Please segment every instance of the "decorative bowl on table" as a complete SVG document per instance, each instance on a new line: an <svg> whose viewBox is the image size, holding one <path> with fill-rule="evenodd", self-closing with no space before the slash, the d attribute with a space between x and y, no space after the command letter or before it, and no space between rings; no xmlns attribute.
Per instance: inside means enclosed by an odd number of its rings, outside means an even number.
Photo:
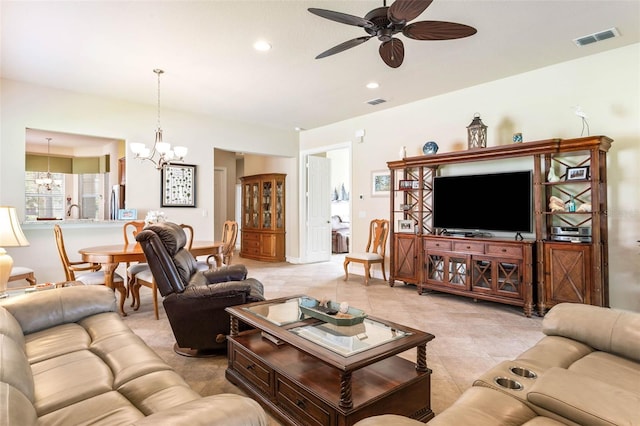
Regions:
<svg viewBox="0 0 640 426"><path fill-rule="evenodd" d="M424 144L423 148L423 152L425 155L436 154L439 148L436 142L434 141L429 141Z"/></svg>
<svg viewBox="0 0 640 426"><path fill-rule="evenodd" d="M340 303L330 301L326 303L326 306L322 306L317 300L309 297L302 297L300 300L299 307L302 312L306 315L337 326L351 326L357 324L362 323L367 316L365 312L361 310L352 307L348 307L347 311L343 313L340 309Z"/></svg>

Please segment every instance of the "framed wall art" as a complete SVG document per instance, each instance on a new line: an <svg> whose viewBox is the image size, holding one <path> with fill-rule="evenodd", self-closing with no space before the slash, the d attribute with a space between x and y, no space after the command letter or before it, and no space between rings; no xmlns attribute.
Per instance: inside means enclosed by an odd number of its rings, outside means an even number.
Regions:
<svg viewBox="0 0 640 426"><path fill-rule="evenodd" d="M387 196L390 194L391 184L391 178L389 170L382 170L378 171L372 171L372 196Z"/></svg>
<svg viewBox="0 0 640 426"><path fill-rule="evenodd" d="M161 207L196 207L196 166L184 164L169 164L162 167L161 178Z"/></svg>

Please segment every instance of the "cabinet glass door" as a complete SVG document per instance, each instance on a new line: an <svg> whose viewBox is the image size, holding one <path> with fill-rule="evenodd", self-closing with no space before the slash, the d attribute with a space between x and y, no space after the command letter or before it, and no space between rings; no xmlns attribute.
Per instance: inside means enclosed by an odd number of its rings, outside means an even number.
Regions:
<svg viewBox="0 0 640 426"><path fill-rule="evenodd" d="M284 181L276 181L275 206L275 227L282 230L284 222L284 208L283 204L284 192Z"/></svg>
<svg viewBox="0 0 640 426"><path fill-rule="evenodd" d="M251 192L250 201L251 205L250 212L251 217L250 218L250 222L249 226L255 228L259 227L259 210L260 212L259 203L259 188L258 183L251 183Z"/></svg>
<svg viewBox="0 0 640 426"><path fill-rule="evenodd" d="M244 195L244 208L243 223L243 227L247 227L251 226L251 185L245 184L243 189Z"/></svg>
<svg viewBox="0 0 640 426"><path fill-rule="evenodd" d="M272 226L272 181L266 181L262 183L262 201L263 205L262 216L262 228L270 229Z"/></svg>
<svg viewBox="0 0 640 426"><path fill-rule="evenodd" d="M477 259L472 260L472 289L475 291L491 291L493 279L492 278L492 268L491 261Z"/></svg>
<svg viewBox="0 0 640 426"><path fill-rule="evenodd" d="M519 267L519 263L513 263L498 261L496 264L496 271L497 275L496 280L497 287L496 288L496 292L502 295L516 297L520 297L521 293L521 268Z"/></svg>
<svg viewBox="0 0 640 426"><path fill-rule="evenodd" d="M449 284L466 287L467 279L467 270L466 257L451 256L449 260L448 280Z"/></svg>

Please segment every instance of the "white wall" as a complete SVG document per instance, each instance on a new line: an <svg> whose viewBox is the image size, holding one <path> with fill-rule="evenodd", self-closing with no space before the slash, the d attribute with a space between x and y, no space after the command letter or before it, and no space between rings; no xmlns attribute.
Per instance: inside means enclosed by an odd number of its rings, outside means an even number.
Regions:
<svg viewBox="0 0 640 426"><path fill-rule="evenodd" d="M24 219L24 190L25 128L32 128L122 139L128 142L144 142L150 145L153 141L157 114L156 106L135 104L6 80L0 80L0 110L2 127L0 131L0 205L16 206L20 218ZM197 208L162 208L170 221L193 224L198 239L214 239L213 226L213 166L214 148L274 155L289 155L298 151L297 134L294 130L285 131L238 122L224 121L212 117L170 110L162 108L162 123L165 141L186 146L190 149L185 163L197 165ZM127 208L136 208L141 218L150 210L160 210L160 173L149 163L140 165L127 150ZM64 278L56 252L49 243L46 247L39 243L48 237L40 231L26 230L26 237L32 241L31 247L7 249L16 263L36 269L39 281L55 281ZM79 247L118 242L122 237L121 229L105 228L97 233L69 231L69 247ZM293 208L287 213L296 223L295 212ZM53 242L53 231L49 235Z"/></svg>
<svg viewBox="0 0 640 426"><path fill-rule="evenodd" d="M608 174L610 285L611 306L640 311L640 249L636 240L640 240L640 165L640 43L630 46L499 80L303 132L300 137L300 150L306 150L355 139L354 132L359 129L367 130L362 143L353 142L353 157L352 196L353 210L351 239L353 247L365 247L368 223L373 217L388 217L388 198L371 198L371 171L385 169L387 161L396 160L401 146L407 146L408 156L420 155L422 145L429 140L437 141L442 153L466 148L466 128L477 111L488 128L488 146L510 144L513 132L522 132L525 141L579 137L582 129L580 118L575 115L572 106L579 105L589 115L590 135L607 135L615 140L608 157Z"/></svg>

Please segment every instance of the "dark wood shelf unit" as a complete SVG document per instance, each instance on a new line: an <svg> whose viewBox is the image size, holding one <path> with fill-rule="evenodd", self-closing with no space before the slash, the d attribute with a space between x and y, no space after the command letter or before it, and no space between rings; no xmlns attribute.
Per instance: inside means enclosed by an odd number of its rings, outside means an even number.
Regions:
<svg viewBox="0 0 640 426"><path fill-rule="evenodd" d="M420 294L426 289L441 291L481 299L522 306L525 314L530 315L534 306L540 315L556 303L565 302L586 303L601 306L609 306L606 156L613 141L605 136L589 136L572 139L552 139L438 154L410 157L386 163L391 172L390 214L390 286L399 281L416 285ZM496 238L442 237L433 226L433 181L441 168L450 165L482 161L509 159L527 157L533 158L533 210L535 241L515 241ZM591 242L565 242L553 240L552 226L589 227L591 231ZM573 212L551 212L547 204L552 195L565 199L572 197L581 204L591 204L591 211ZM566 180L567 167L589 167L588 179ZM396 232L398 220L413 220L415 233ZM416 188L399 189L399 180L417 180ZM558 170L559 181L550 182L546 179L552 166ZM474 249L464 250L464 243Z"/></svg>

